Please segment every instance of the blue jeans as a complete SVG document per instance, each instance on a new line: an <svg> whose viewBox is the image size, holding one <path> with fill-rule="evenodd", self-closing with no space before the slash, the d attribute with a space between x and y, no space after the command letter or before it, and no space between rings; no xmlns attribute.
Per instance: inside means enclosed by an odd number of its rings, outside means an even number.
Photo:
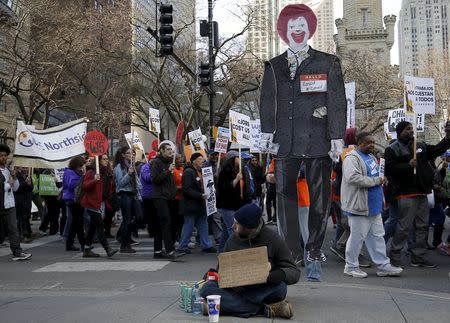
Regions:
<svg viewBox="0 0 450 323"><path fill-rule="evenodd" d="M204 298L210 295L221 295L220 308L220 315L226 315L246 318L262 313L266 304L278 302L285 299L287 292L287 286L284 282L277 285L265 284L254 285L234 288L230 288L222 289L218 287L218 283L214 281L209 281L205 283L200 291L200 295Z"/></svg>
<svg viewBox="0 0 450 323"><path fill-rule="evenodd" d="M188 250L188 244L190 241L190 237L191 237L194 225L196 226L200 239L202 249L207 249L212 247L212 244L209 238L208 231L208 225L207 220L206 213L198 215L186 214L184 216L184 223L182 229L180 241L180 246L179 244L178 250Z"/></svg>
<svg viewBox="0 0 450 323"><path fill-rule="evenodd" d="M222 209L218 209L218 213L221 215L224 225L223 229L220 243L218 253L223 252L225 244L228 239L233 233L233 228L232 228L234 221L234 215L235 211L234 210Z"/></svg>
<svg viewBox="0 0 450 323"><path fill-rule="evenodd" d="M385 234L384 238L386 243L388 242L391 237L393 237L394 233L395 233L398 220L398 201L394 199L389 206L389 217L387 221L385 222L384 226Z"/></svg>

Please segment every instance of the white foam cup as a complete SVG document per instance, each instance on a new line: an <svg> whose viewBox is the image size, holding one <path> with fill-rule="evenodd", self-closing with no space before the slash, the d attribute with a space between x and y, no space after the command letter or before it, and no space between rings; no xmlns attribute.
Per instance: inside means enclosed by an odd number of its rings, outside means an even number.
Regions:
<svg viewBox="0 0 450 323"><path fill-rule="evenodd" d="M210 295L206 297L207 301L208 309L209 322L219 322L220 304L221 295Z"/></svg>

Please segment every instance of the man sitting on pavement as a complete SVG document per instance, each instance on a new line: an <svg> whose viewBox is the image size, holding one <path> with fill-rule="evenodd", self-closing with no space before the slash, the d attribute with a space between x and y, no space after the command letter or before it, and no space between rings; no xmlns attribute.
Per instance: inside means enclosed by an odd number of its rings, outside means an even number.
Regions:
<svg viewBox="0 0 450 323"><path fill-rule="evenodd" d="M287 292L287 285L298 283L300 272L295 263L290 251L285 243L276 232L264 225L261 209L256 204L248 204L235 211L233 228L234 232L225 245L224 252L267 246L268 258L271 264L271 269L266 283L235 288L219 288L217 281L207 281L201 289L201 296L205 298L210 295L221 295L221 315L227 315L247 318L251 316L260 315L271 317L291 318L293 314L292 306L285 300Z"/></svg>

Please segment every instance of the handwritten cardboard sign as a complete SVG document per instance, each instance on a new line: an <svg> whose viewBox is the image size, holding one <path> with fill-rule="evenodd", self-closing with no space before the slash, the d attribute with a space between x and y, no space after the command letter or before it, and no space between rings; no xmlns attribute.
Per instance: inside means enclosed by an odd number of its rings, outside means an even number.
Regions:
<svg viewBox="0 0 450 323"><path fill-rule="evenodd" d="M268 260L267 246L252 248L241 250L221 253L218 257L219 259L219 288L227 288L265 283L267 280L271 266Z"/></svg>

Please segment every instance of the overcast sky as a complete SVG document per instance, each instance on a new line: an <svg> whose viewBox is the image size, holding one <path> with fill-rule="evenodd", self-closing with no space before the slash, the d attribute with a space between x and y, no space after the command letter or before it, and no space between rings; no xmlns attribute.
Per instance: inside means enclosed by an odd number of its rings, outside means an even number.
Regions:
<svg viewBox="0 0 450 323"><path fill-rule="evenodd" d="M239 9L239 5L249 2L247 0L216 0L214 10L214 20L219 21L219 29L221 36L238 31L242 28L242 23L238 16L243 11ZM382 0L383 8L383 15L393 14L398 17L401 6L401 0ZM398 64L398 40L397 25L395 35L396 41L391 52L392 64ZM335 19L339 18L343 16L343 0L334 0L334 5ZM206 18L207 12L207 0L197 0L197 5L200 10L200 18Z"/></svg>

